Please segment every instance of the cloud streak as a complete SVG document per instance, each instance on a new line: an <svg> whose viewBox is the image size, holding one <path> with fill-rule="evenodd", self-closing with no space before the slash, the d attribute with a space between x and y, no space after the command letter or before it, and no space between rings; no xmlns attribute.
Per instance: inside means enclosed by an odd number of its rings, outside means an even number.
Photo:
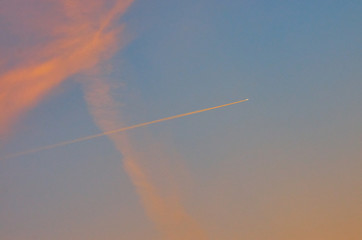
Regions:
<svg viewBox="0 0 362 240"><path fill-rule="evenodd" d="M133 0L117 0L111 1L83 0L50 1L40 0L16 0L12 3L7 3L10 9L16 10L16 6L30 7L29 15L21 16L22 31L17 32L19 38L17 42L27 45L22 49L26 52L19 53L19 59L10 58L13 54L7 51L10 60L6 62L0 61L0 137L5 137L18 119L28 111L35 107L41 100L64 81L73 76L79 74L90 76L84 83L87 103L97 125L104 131L109 131L122 123L121 114L116 108L117 102L112 99L108 84L102 80L102 65L123 45L122 39L123 25L115 24L115 20L125 12ZM146 212L164 238L168 240L194 239L200 240L207 239L206 235L193 218L185 211L177 197L172 194L168 197L163 196L138 161L145 157L135 149L134 143L125 135L114 134L110 136L115 146L123 156L124 167L139 195ZM24 33L35 38L27 41L20 38L24 37ZM37 13L36 6L44 9L44 15ZM8 39L10 46L13 39ZM39 39L33 37L39 35ZM15 22L19 27L19 22Z"/></svg>
<svg viewBox="0 0 362 240"><path fill-rule="evenodd" d="M129 176L139 195L143 206L148 216L155 225L165 240L181 240L185 239L196 240L200 240L207 239L207 235L198 224L186 211L180 203L179 199L171 193L171 197L164 197L156 186L152 181L150 177L140 163L140 159L145 158L150 158L150 156L145 156L134 148L137 144L132 142L130 138L125 134L111 134L109 136L118 150L123 156L124 169ZM120 123L124 122L121 117L117 102L111 96L109 84L95 77L92 81L88 81L85 90L87 103L96 123L104 132L108 132L116 127ZM164 179L164 181L170 181L170 179Z"/></svg>
<svg viewBox="0 0 362 240"><path fill-rule="evenodd" d="M38 34L43 36L47 36L48 40L44 45L40 46L35 44L28 47L29 51L23 54L24 58L18 63L15 64L7 63L12 67L3 69L0 73L0 136L5 136L19 117L35 106L58 85L73 75L86 72L94 68L101 62L109 58L120 46L120 40L119 36L123 29L123 26L118 26L113 23L116 17L124 13L132 1L128 0L117 1L114 7L107 8L103 6L99 6L99 1L87 1L80 0L76 1L66 1L61 5L54 3L48 10L54 12L54 15L62 15L62 18L57 19L45 18L40 14L36 22L51 22L52 26L51 31L47 28L33 26L35 30L30 34ZM46 5L46 1L42 0L32 1L35 3ZM9 53L9 59L11 59L11 53Z"/></svg>

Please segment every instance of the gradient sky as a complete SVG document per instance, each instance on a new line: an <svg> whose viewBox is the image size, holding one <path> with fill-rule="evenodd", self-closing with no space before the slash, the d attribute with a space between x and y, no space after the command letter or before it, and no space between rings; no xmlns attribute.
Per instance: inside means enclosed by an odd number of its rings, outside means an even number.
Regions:
<svg viewBox="0 0 362 240"><path fill-rule="evenodd" d="M34 239L39 240L59 239L94 240L98 239L153 240L164 239L261 240L319 240L362 239L362 27L362 1L296 1L186 0L182 1L108 0L104 1L88 0L63 1L57 0L6 0L0 2L0 158L13 153L139 123L249 98L249 102L132 130L109 138L104 137L15 158L0 160L0 240Z"/></svg>

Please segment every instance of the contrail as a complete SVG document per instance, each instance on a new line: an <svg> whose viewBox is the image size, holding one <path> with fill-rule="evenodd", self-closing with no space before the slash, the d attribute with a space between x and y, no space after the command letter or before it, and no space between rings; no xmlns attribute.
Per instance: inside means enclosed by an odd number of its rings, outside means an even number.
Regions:
<svg viewBox="0 0 362 240"><path fill-rule="evenodd" d="M135 189L145 213L160 235L159 239L168 240L209 240L208 235L182 204L177 185L174 181L173 172L167 162L176 156L168 156L162 147L162 143L156 139L149 139L150 135L146 131L143 135L147 140L143 138L137 140L131 137L128 137L126 132L112 134L107 136L112 142L114 146L122 156L122 161L124 169ZM112 97L112 88L107 80L96 76L90 78L83 82L84 86L85 99L90 113L93 117L94 122L103 133L117 128L118 124L123 123L121 108L117 107L119 103ZM156 169L148 169L144 164L151 161L153 165L157 165ZM162 184L157 183L157 179L167 182Z"/></svg>
<svg viewBox="0 0 362 240"><path fill-rule="evenodd" d="M55 144L40 147L21 152L8 155L4 157L2 157L2 159L6 159L13 158L30 154L42 151L59 147L75 143L89 140L100 137L133 129L157 123L166 121L183 117L199 113L232 105L248 101L250 99L244 99L242 100L225 104L213 107L203 109L177 115L164 118L147 122L142 123L133 125L126 127L113 130L104 132L97 134L79 138L62 142Z"/></svg>

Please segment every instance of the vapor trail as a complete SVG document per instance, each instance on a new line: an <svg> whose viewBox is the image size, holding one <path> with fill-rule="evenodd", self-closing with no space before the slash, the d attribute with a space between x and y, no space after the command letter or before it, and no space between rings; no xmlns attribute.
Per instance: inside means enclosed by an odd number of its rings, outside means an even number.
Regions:
<svg viewBox="0 0 362 240"><path fill-rule="evenodd" d="M203 228L185 208L181 203L181 199L177 192L178 187L175 183L172 174L172 169L167 166L167 162L174 157L161 154L164 151L161 146L151 146L157 139L146 140L147 146L142 146L143 140L133 138L125 132L107 135L122 156L122 161L125 172L129 177L139 197L140 202L144 209L145 213L154 225L160 235L159 239L168 240L205 240L209 239L207 233ZM87 79L84 83L84 88L85 98L90 112L96 125L100 128L102 132L108 132L116 128L120 123L124 123L123 116L119 103L112 96L112 88L108 81L100 76L94 76ZM145 161L157 165L161 159L162 163L159 167L153 171L144 165ZM162 181L167 182L167 186L157 183L155 176L163 175ZM169 173L167 175L162 174L165 172Z"/></svg>
<svg viewBox="0 0 362 240"><path fill-rule="evenodd" d="M72 144L75 143L89 140L100 137L117 133L153 124L166 121L183 117L199 113L232 105L248 101L250 99L244 99L242 100L225 104L213 107L207 108L186 113L180 114L173 116L167 117L160 119L142 123L129 126L96 134L75 139L62 142L55 144L40 147L21 152L13 154L8 155L2 158L2 159L6 159L13 158L30 154L42 151L59 147Z"/></svg>
<svg viewBox="0 0 362 240"><path fill-rule="evenodd" d="M111 87L103 77L106 72L105 63L124 45L124 25L117 23L116 19L128 9L133 0L111 0L107 1L87 0L68 0L60 1L32 0L42 6L50 2L49 9L39 16L37 8L32 9L40 19L35 19L35 24L24 24L24 30L29 26L37 26L30 32L29 36L39 36L45 42L27 43L23 49L28 49L22 61L12 58L13 54L8 54L0 59L0 136L4 135L14 125L14 121L38 104L49 93L63 82L73 76L87 76L87 79L83 81L86 101L95 123L101 129L101 133L55 144L32 149L5 156L5 159L24 155L87 140L106 135L111 139L117 150L121 153L125 171L128 175L138 194L145 212L166 240L208 240L207 234L181 204L181 200L174 191L178 188L173 184L168 184L174 188L167 192L158 186L149 170L141 165L142 159L150 159L150 151L145 155L143 151L139 149L139 142L133 142L131 137L126 134L115 134L123 131L230 105L245 101L245 100L174 116L122 128L115 129L124 122L116 100L112 98ZM26 23L33 19L30 13L27 20L20 19L19 23ZM168 183L172 183L172 178L167 177L162 180ZM17 14L10 14L11 18L18 19ZM14 3L14 9L18 12L18 4ZM8 59L5 65L1 62L3 58ZM156 175L161 173L157 168ZM28 0L18 0L24 3Z"/></svg>

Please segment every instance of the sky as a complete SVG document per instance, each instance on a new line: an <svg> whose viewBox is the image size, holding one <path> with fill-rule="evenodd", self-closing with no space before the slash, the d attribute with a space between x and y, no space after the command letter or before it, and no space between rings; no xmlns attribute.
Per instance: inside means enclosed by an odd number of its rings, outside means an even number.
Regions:
<svg viewBox="0 0 362 240"><path fill-rule="evenodd" d="M279 240L362 239L362 73L361 69L362 55L362 5L361 1L294 1L186 0L182 1L108 0L4 0L0 5L0 240L94 239L157 240L201 239L222 240ZM250 101L218 109L68 145L11 158L7 156L32 149L141 123L246 99Z"/></svg>

